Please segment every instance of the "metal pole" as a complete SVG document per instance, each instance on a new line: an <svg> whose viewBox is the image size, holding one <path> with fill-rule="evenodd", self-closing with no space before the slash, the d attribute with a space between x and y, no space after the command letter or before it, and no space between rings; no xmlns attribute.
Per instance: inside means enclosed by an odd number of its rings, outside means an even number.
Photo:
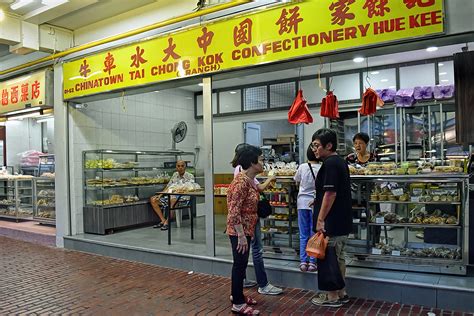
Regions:
<svg viewBox="0 0 474 316"><path fill-rule="evenodd" d="M203 149L205 195L205 218L206 252L208 256L215 256L215 234L214 211L213 173L213 124L212 101L212 84L211 77L205 77L203 80L203 131L204 144Z"/></svg>
<svg viewBox="0 0 474 316"><path fill-rule="evenodd" d="M398 132L399 132L397 116L397 109L398 108L394 107L394 128L395 146L394 148L395 152L395 162L398 163Z"/></svg>
<svg viewBox="0 0 474 316"><path fill-rule="evenodd" d="M440 157L443 162L444 159L444 142L445 138L444 131L444 125L443 108L442 103L440 103L440 131L441 135L440 139L441 143L441 152Z"/></svg>
<svg viewBox="0 0 474 316"><path fill-rule="evenodd" d="M432 158L432 136L431 131L432 127L431 122L431 106L432 105L428 106L428 135L429 153L429 157Z"/></svg>

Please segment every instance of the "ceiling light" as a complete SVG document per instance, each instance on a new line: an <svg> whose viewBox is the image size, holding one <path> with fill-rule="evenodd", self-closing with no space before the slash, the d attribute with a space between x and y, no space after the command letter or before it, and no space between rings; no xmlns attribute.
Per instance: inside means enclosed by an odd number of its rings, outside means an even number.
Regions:
<svg viewBox="0 0 474 316"><path fill-rule="evenodd" d="M396 86L390 86L387 88L392 89L396 89Z"/></svg>
<svg viewBox="0 0 474 316"><path fill-rule="evenodd" d="M438 50L438 47L432 46L433 47L429 47L425 50L428 52L433 52Z"/></svg>
<svg viewBox="0 0 474 316"><path fill-rule="evenodd" d="M31 113L27 113L19 115L11 116L7 116L7 120L9 121L14 120L22 120L25 118L29 118L38 117L41 115L41 111L35 111Z"/></svg>
<svg viewBox="0 0 474 316"><path fill-rule="evenodd" d="M7 115L14 115L24 113L36 111L39 111L40 109L40 107L35 107L31 108L28 108L14 111L10 112L9 111Z"/></svg>
<svg viewBox="0 0 474 316"><path fill-rule="evenodd" d="M153 92L158 93L161 91L157 90Z"/></svg>
<svg viewBox="0 0 474 316"><path fill-rule="evenodd" d="M383 82L387 82L390 80L386 79L382 79L379 81Z"/></svg>
<svg viewBox="0 0 474 316"><path fill-rule="evenodd" d="M373 71L369 73L372 75L376 75L380 73L379 71Z"/></svg>
<svg viewBox="0 0 474 316"><path fill-rule="evenodd" d="M204 84L202 83L197 83L199 84L197 85L202 87Z"/></svg>
<svg viewBox="0 0 474 316"><path fill-rule="evenodd" d="M5 13L4 13L3 9L0 8L0 21L3 21L5 17Z"/></svg>
<svg viewBox="0 0 474 316"><path fill-rule="evenodd" d="M32 0L17 0L17 1L11 4L10 7L12 10L16 10L25 6L28 5L34 1Z"/></svg>
<svg viewBox="0 0 474 316"><path fill-rule="evenodd" d="M49 6L57 6L61 4L63 4L69 2L69 0L43 0L40 2L44 5Z"/></svg>
<svg viewBox="0 0 474 316"><path fill-rule="evenodd" d="M445 65L443 63L439 63L438 66L441 67Z"/></svg>
<svg viewBox="0 0 474 316"><path fill-rule="evenodd" d="M353 62L358 63L360 63L364 61L365 59L362 57L355 57L353 60Z"/></svg>
<svg viewBox="0 0 474 316"><path fill-rule="evenodd" d="M231 91L228 93L232 94L236 94L238 92L234 91Z"/></svg>
<svg viewBox="0 0 474 316"><path fill-rule="evenodd" d="M442 82L447 82L451 81L447 79L443 79L443 80L440 81Z"/></svg>
<svg viewBox="0 0 474 316"><path fill-rule="evenodd" d="M439 75L442 76L447 75L447 72L440 72Z"/></svg>

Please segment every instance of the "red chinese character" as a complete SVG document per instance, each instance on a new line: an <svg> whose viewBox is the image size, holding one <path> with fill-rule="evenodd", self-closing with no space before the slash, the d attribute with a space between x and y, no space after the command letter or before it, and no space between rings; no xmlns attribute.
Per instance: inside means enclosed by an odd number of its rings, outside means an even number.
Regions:
<svg viewBox="0 0 474 316"><path fill-rule="evenodd" d="M35 99L39 98L40 94L40 82L36 80L35 81L31 86L32 88L31 92L32 96L32 97L30 98Z"/></svg>
<svg viewBox="0 0 474 316"><path fill-rule="evenodd" d="M423 7L427 7L431 6L435 4L435 0L403 0L404 3L408 9L411 9L416 6Z"/></svg>
<svg viewBox="0 0 474 316"><path fill-rule="evenodd" d="M28 101L29 91L29 87L28 83L26 83L21 85L21 94L20 101L23 102Z"/></svg>
<svg viewBox="0 0 474 316"><path fill-rule="evenodd" d="M3 107L4 106L8 105L8 91L7 89L3 89L2 92L2 99L1 103Z"/></svg>
<svg viewBox="0 0 474 316"><path fill-rule="evenodd" d="M251 19L248 18L239 23L239 25L234 27L233 34L234 42L234 46L237 47L242 44L250 44L252 40L252 23L253 23Z"/></svg>
<svg viewBox="0 0 474 316"><path fill-rule="evenodd" d="M329 7L330 10L335 12L331 13L332 17L331 24L335 24L344 25L347 18L348 19L353 20L356 16L352 13L348 13L349 9L349 5L354 3L356 1L354 0L336 0L336 1L332 3Z"/></svg>
<svg viewBox="0 0 474 316"><path fill-rule="evenodd" d="M18 86L12 86L11 89L10 96L10 100L12 104L14 104L18 103Z"/></svg>
<svg viewBox="0 0 474 316"><path fill-rule="evenodd" d="M142 65L148 61L141 56L144 54L144 49L140 49L140 48L138 45L136 48L136 54L132 55L131 57L132 63L130 66L130 67L135 66L133 67L139 68L141 63Z"/></svg>
<svg viewBox="0 0 474 316"><path fill-rule="evenodd" d="M390 12L390 8L386 7L387 3L388 5L388 0L366 0L365 5L364 3L363 9L367 9L368 11L368 17L371 18L374 16L384 16L386 12Z"/></svg>
<svg viewBox="0 0 474 316"><path fill-rule="evenodd" d="M172 59L179 59L181 56L174 51L175 47L176 49L176 44L173 43L173 38L168 38L168 47L162 51L166 54L162 61L165 62L169 59L170 56L174 58Z"/></svg>
<svg viewBox="0 0 474 316"><path fill-rule="evenodd" d="M91 71L89 68L89 63L88 65L86 59L84 59L83 64L80 65L80 67L79 72L82 77L87 78L88 73L92 72Z"/></svg>
<svg viewBox="0 0 474 316"><path fill-rule="evenodd" d="M214 35L214 32L210 31L208 33L207 27L202 28L203 35L199 37L197 39L198 46L203 49L204 54L206 54L207 48L211 43Z"/></svg>
<svg viewBox="0 0 474 316"><path fill-rule="evenodd" d="M298 32L298 24L303 21L303 18L301 18L299 12L298 12L300 8L297 5L293 8L288 10L284 9L283 9L280 17L276 23L274 24L279 25L279 34L281 35L284 33L290 33L293 29L295 34L299 33ZM288 14L291 14L290 17L287 17Z"/></svg>
<svg viewBox="0 0 474 316"><path fill-rule="evenodd" d="M107 56L105 58L104 64L105 68L103 70L104 72L108 72L108 73L110 77L111 71L112 69L116 68L116 65L114 63L114 59L113 55L108 52Z"/></svg>

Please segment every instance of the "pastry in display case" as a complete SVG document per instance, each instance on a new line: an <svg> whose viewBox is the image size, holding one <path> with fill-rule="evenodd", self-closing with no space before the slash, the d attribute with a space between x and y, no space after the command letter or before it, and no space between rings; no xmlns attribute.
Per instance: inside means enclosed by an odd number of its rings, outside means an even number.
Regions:
<svg viewBox="0 0 474 316"><path fill-rule="evenodd" d="M52 176L43 174L41 177L37 177L33 179L34 196L33 211L33 219L38 222L42 224L55 225L56 214L55 209L55 180Z"/></svg>
<svg viewBox="0 0 474 316"><path fill-rule="evenodd" d="M187 172L194 173L195 154L190 152L174 151L145 151L107 150L92 150L83 152L83 177L84 189L83 193L84 209L84 224L85 232L104 234L115 229L155 222L159 220L149 204L149 198L165 188L175 170L176 161L181 159L187 162ZM191 187L185 186L176 186L169 188L175 192L193 192L198 191L202 188L195 186ZM107 223L101 216L106 213L110 216Z"/></svg>
<svg viewBox="0 0 474 316"><path fill-rule="evenodd" d="M351 253L356 259L353 264L364 266L377 266L411 271L438 272L457 274L465 274L467 263L465 240L466 236L466 198L468 175L464 174L451 174L447 173L439 174L434 172L429 174L419 174L411 176L387 175L383 176L377 175L353 175L351 181L359 185L363 182L368 188L365 200L368 219L365 237L366 247L355 250Z"/></svg>
<svg viewBox="0 0 474 316"><path fill-rule="evenodd" d="M272 213L267 218L261 219L262 223L261 231L264 236L264 257L276 257L287 256L288 259L295 259L299 246L298 228L296 202L296 197L297 193L296 184L293 179L285 176L278 176L274 187L266 189L263 193L266 197L272 207Z"/></svg>
<svg viewBox="0 0 474 316"><path fill-rule="evenodd" d="M13 219L18 221L24 219L31 219L33 215L33 188L32 181L33 177L28 175L13 175L2 173L0 176L0 217Z"/></svg>

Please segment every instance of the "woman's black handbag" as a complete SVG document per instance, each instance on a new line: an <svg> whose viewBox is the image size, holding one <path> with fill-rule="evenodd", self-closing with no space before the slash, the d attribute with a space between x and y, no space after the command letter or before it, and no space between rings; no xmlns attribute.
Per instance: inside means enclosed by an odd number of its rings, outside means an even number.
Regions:
<svg viewBox="0 0 474 316"><path fill-rule="evenodd" d="M318 268L318 286L319 290L324 291L334 291L343 289L345 287L345 283L340 270L336 253L334 246L328 246L326 249L326 255L324 260L319 259L317 260Z"/></svg>
<svg viewBox="0 0 474 316"><path fill-rule="evenodd" d="M265 218L272 214L272 207L269 202L263 194L260 195L260 199L258 202L257 209L257 213L260 218Z"/></svg>

